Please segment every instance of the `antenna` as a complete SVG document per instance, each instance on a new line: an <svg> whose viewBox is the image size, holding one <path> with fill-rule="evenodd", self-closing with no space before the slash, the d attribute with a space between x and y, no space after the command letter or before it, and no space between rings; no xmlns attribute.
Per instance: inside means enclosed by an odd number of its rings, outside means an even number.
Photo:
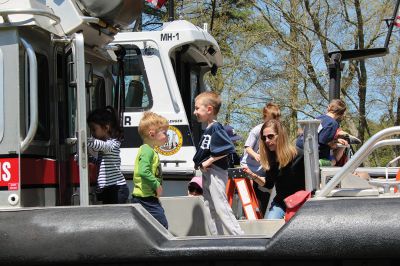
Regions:
<svg viewBox="0 0 400 266"><path fill-rule="evenodd" d="M168 8L169 16L168 20L169 22L174 21L174 0L169 0L168 4L169 2Z"/></svg>

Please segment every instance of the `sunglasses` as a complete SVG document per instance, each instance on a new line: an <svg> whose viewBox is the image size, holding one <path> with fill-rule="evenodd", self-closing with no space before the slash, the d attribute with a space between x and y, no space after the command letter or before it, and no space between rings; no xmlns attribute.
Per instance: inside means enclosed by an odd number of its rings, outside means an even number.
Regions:
<svg viewBox="0 0 400 266"><path fill-rule="evenodd" d="M265 141L268 139L268 140L272 140L279 134L269 134L267 135L262 135L261 138L264 142Z"/></svg>

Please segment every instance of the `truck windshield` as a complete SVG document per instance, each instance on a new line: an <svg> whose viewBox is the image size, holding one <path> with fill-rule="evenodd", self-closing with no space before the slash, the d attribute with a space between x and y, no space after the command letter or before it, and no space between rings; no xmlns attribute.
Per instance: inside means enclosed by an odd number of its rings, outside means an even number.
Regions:
<svg viewBox="0 0 400 266"><path fill-rule="evenodd" d="M125 47L126 53L124 60L125 81L125 107L127 111L140 111L152 108L151 107L153 102L151 92L148 82L146 72L144 66L140 49L135 46L130 45ZM116 80L118 68L116 64L113 68L113 73L115 81Z"/></svg>

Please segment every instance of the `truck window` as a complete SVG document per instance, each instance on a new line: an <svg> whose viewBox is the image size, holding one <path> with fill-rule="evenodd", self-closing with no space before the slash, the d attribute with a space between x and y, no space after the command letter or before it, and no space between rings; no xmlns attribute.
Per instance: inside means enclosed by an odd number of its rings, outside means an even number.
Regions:
<svg viewBox="0 0 400 266"><path fill-rule="evenodd" d="M36 54L37 58L38 68L38 94L39 100L38 105L39 103L38 110L38 128L35 136L35 140L42 140L46 141L50 139L50 100L49 77L49 67L47 57L40 54Z"/></svg>
<svg viewBox="0 0 400 266"><path fill-rule="evenodd" d="M124 46L126 50L126 54L124 59L125 83L125 105L126 111L141 111L146 110L151 108L153 103L151 92L143 62L141 53L139 48L135 46ZM116 80L118 68L116 64L113 68L113 74Z"/></svg>
<svg viewBox="0 0 400 266"><path fill-rule="evenodd" d="M75 88L69 84L68 83L67 96L68 101L67 99L68 124L67 122L68 128L68 137L76 136L75 135L75 131L76 131L75 127L76 119L76 99L77 95L76 88ZM72 52L73 51L69 50L66 55L67 56L67 60L68 66L72 61L73 63L73 57ZM67 70L67 80L71 80L71 75L72 67L68 67Z"/></svg>
<svg viewBox="0 0 400 266"><path fill-rule="evenodd" d="M90 110L93 110L107 106L106 105L106 100L105 83L104 78L101 77L96 75L93 75L93 84L90 88L90 97L91 101Z"/></svg>

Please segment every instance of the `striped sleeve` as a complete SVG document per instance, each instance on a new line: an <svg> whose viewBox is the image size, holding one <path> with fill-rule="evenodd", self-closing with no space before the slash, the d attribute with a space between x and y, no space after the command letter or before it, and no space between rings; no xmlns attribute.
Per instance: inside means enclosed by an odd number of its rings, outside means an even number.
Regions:
<svg viewBox="0 0 400 266"><path fill-rule="evenodd" d="M115 148L116 142L115 142L110 139L106 141L104 141L97 139L93 138L89 138L87 142L87 146L91 148L95 151L110 152Z"/></svg>

